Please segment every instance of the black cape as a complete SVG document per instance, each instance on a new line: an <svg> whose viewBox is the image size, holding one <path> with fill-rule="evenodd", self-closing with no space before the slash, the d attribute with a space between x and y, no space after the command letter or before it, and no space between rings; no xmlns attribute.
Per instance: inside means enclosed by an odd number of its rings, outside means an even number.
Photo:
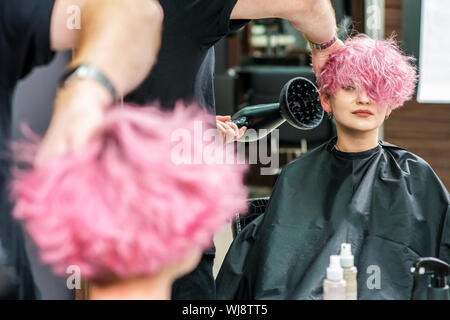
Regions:
<svg viewBox="0 0 450 320"><path fill-rule="evenodd" d="M356 153L343 153L334 148L336 137L328 142L293 161L285 167L277 180L265 213L251 222L234 240L224 260L216 281L218 299L323 299L322 285L331 254L339 254L341 242L351 243L358 274L358 299L409 299L414 280L409 268L418 257L436 257L450 263L450 222L449 195L445 187L431 168L423 159L401 148L382 141L375 149ZM415 297L425 299L427 279L422 277Z"/></svg>

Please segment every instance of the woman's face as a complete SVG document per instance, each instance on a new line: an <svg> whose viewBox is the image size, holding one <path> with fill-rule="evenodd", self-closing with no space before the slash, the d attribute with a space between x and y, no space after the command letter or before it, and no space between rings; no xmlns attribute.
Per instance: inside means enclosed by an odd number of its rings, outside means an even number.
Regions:
<svg viewBox="0 0 450 320"><path fill-rule="evenodd" d="M392 110L389 108L381 108L376 102L369 98L364 90L359 91L353 86L349 86L338 88L335 96L328 96L324 94L321 94L321 99L322 105L325 111L330 112L332 111L337 125L347 129L363 132L369 132L378 129L382 124L387 116L389 116Z"/></svg>

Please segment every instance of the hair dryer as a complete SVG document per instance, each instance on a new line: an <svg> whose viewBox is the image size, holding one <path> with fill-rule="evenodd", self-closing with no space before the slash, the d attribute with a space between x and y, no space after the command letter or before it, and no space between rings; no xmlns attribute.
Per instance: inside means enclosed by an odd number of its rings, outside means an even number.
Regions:
<svg viewBox="0 0 450 320"><path fill-rule="evenodd" d="M324 116L324 112L321 106L318 91L315 85L307 79L302 77L296 77L287 82L282 89L280 95L279 103L257 105L244 107L232 116L231 121L235 123L239 128L245 126L249 129L255 129L256 135L245 134L238 140L242 142L252 142L260 139L272 132L286 121L291 125L302 130L309 130L318 126L321 122Z"/></svg>

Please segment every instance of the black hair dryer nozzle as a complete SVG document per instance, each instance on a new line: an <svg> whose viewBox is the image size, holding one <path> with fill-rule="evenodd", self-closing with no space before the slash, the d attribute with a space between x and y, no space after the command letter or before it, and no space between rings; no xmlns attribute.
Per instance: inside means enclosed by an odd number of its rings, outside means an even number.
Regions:
<svg viewBox="0 0 450 320"><path fill-rule="evenodd" d="M321 122L324 116L324 112L321 106L318 91L315 85L307 79L302 77L296 77L287 82L284 86L280 94L279 103L257 105L244 107L232 116L231 121L235 123L239 128L245 126L249 129L253 129L257 132L253 137L249 134L245 134L239 141L246 142L250 142L258 140L270 133L286 121L291 125L302 130L308 130L317 127Z"/></svg>

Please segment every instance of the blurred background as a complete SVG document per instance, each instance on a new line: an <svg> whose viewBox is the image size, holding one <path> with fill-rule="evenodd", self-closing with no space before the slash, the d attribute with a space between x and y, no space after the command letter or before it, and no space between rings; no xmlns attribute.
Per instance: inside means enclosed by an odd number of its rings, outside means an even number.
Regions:
<svg viewBox="0 0 450 320"><path fill-rule="evenodd" d="M277 102L282 86L293 77L302 76L315 81L307 45L301 34L285 21L278 19L253 20L239 31L227 37L215 45L216 61L215 90L217 115L230 115L247 105ZM433 168L448 189L450 188L450 101L437 103L418 103L415 95L412 101L406 103L404 107L395 111L385 123L381 138L391 143L399 145L424 158ZM331 0L335 9L340 39L345 40L348 35L354 32L364 32L373 37L383 38L395 34L405 52L419 59L421 32L421 0ZM13 137L20 137L20 123L27 122L35 132L44 133L49 123L57 80L65 65L69 60L71 52L59 53L50 66L37 69L19 85L15 93L13 113ZM280 127L278 149L281 168L288 162L318 146L335 135L334 123L326 117L321 125L311 131L299 131L285 124ZM66 288L65 279L56 278L47 267L40 264L32 244L28 243L28 249L32 262L34 275L44 299L73 299L74 292ZM261 175L261 164L255 164L250 166L246 179L250 192L250 197L260 197L269 196L278 174L268 175ZM216 238L217 251L215 271L216 273L231 241L231 233L228 225Z"/></svg>

